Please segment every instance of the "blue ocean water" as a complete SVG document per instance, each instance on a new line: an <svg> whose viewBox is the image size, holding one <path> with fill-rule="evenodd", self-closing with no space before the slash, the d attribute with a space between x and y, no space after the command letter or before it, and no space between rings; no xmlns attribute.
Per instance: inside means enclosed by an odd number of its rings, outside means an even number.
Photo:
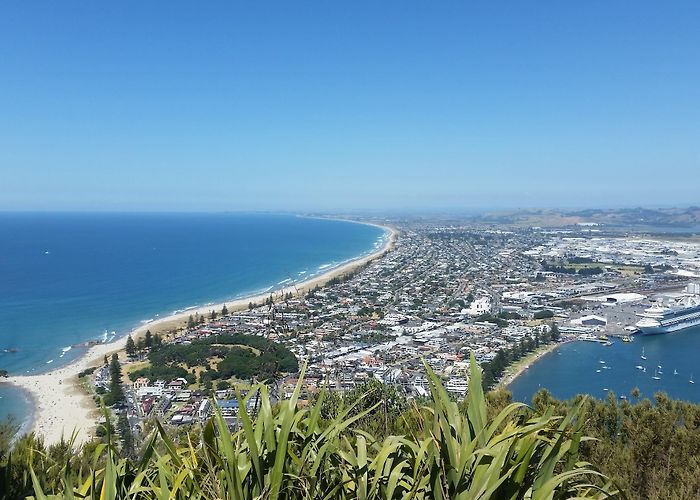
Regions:
<svg viewBox="0 0 700 500"><path fill-rule="evenodd" d="M563 345L556 350L542 357L508 387L513 393L514 400L529 403L533 395L541 388L547 388L555 397L567 399L583 392L599 398L607 398L607 391L614 391L617 396L624 395L630 398L630 391L636 387L640 389L641 397L652 398L655 392L663 391L673 398L700 403L700 364L697 359L700 346L700 327L679 332L652 336L635 336L632 343L615 342L611 347L591 342L574 342ZM699 381L694 384L690 383L691 376ZM641 371L637 366L646 367L646 372ZM647 360L641 359L642 349ZM659 380L653 379L656 371Z"/></svg>
<svg viewBox="0 0 700 500"><path fill-rule="evenodd" d="M236 214L71 214L1 213L0 221L0 368L16 374L46 371L69 362L83 352L74 345L90 340L124 334L144 321L171 314L176 310L248 296L285 285L284 280L302 281L341 263L372 251L381 246L387 235L378 227L341 221L280 215ZM28 410L26 396L0 384L0 417L12 412L22 417Z"/></svg>

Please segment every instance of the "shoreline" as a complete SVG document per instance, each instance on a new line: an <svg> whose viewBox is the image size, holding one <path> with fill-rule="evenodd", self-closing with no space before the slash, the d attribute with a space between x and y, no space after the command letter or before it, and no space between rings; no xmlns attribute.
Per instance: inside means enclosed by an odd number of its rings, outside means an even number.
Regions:
<svg viewBox="0 0 700 500"><path fill-rule="evenodd" d="M83 370L100 365L104 357L117 353L123 360L126 341L129 335L135 340L145 335L146 331L164 336L186 325L190 315L207 315L213 310L220 311L225 304L230 313L247 309L250 302L260 304L271 295L275 298L288 293L301 295L318 286L323 287L332 279L353 271L381 257L393 249L399 232L393 227L367 222L351 221L381 228L387 232L382 247L348 261L299 283L295 283L251 296L243 297L224 302L191 308L136 326L110 342L92 345L76 359L61 368L34 375L16 375L0 379L0 383L7 383L25 392L32 402L33 411L27 423L22 422L22 429L34 432L44 438L44 442L49 445L60 441L62 437L69 439L75 431L75 444L82 444L91 439L99 413L91 396L81 386L77 375Z"/></svg>
<svg viewBox="0 0 700 500"><path fill-rule="evenodd" d="M508 367L496 386L495 389L508 389L509 385L513 382L533 365L546 355L555 351L570 341L563 341L542 346L537 350Z"/></svg>

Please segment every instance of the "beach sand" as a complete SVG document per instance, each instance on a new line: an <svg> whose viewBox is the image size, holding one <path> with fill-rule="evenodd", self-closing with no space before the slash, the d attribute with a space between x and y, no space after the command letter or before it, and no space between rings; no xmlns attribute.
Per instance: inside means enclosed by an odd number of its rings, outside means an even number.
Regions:
<svg viewBox="0 0 700 500"><path fill-rule="evenodd" d="M81 444L92 438L100 413L91 397L80 385L78 374L85 369L102 364L105 356L110 356L116 352L124 359L124 350L127 336L125 335L115 341L90 347L85 354L67 366L43 374L13 376L0 380L14 385L26 391L31 396L34 403L34 411L31 430L44 437L46 445L60 441L61 437L69 438L76 431L76 443ZM175 330L185 327L190 315L208 315L212 310L221 311L225 303L230 312L247 309L250 302L260 304L271 295L278 297L288 293L302 294L317 286L322 287L331 279L348 273L380 257L393 248L398 233L394 228L373 224L390 232L384 246L375 252L337 267L301 283L255 296L219 304L213 304L185 311L150 322L130 331L131 336L135 339L143 336L148 329L153 334L166 335Z"/></svg>
<svg viewBox="0 0 700 500"><path fill-rule="evenodd" d="M504 374L497 385L497 388L502 389L507 389L509 384L510 384L522 374L533 364L545 355L555 350L564 344L566 342L558 342L544 345L507 368Z"/></svg>

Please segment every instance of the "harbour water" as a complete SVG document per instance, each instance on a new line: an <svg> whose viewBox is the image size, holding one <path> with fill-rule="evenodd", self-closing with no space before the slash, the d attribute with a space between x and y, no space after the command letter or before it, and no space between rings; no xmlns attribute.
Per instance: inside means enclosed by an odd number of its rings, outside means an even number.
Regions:
<svg viewBox="0 0 700 500"><path fill-rule="evenodd" d="M633 401L630 393L634 387L639 388L642 398L653 398L654 393L662 391L674 398L700 403L700 364L697 359L700 348L700 327L683 331L669 334L649 336L635 336L633 342L625 343L618 340L610 347L594 342L571 342L544 356L509 385L508 389L512 391L514 400L529 403L533 395L541 388L545 388L557 398L567 399L581 393L587 393L599 398L605 398L610 390ZM691 378L698 379L698 383L690 383Z"/></svg>
<svg viewBox="0 0 700 500"><path fill-rule="evenodd" d="M149 320L169 315L177 310L249 296L303 281L383 246L387 234L382 228L342 221L299 217L287 215L226 214L56 214L2 213L0 220L0 368L15 374L42 372L67 363L85 351L79 345L91 340L110 340ZM27 413L29 403L24 395L3 385L0 389L0 419L10 412L22 417Z"/></svg>

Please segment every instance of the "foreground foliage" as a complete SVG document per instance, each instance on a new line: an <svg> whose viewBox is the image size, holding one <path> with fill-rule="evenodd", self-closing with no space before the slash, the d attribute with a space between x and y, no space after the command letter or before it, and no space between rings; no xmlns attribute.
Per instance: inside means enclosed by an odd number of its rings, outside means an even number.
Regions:
<svg viewBox="0 0 700 500"><path fill-rule="evenodd" d="M99 498L103 499L180 498L360 498L464 498L544 499L581 497L606 498L617 494L611 484L588 464L578 460L579 447L588 439L582 436L583 421L579 418L580 404L563 416L555 416L551 409L538 416L528 416L525 406L511 403L489 422L478 366L473 359L466 412L452 401L434 374L427 367L431 384L431 401L412 410L414 433L377 438L353 425L379 409L381 402L357 413L352 406L340 410L330 421L322 418L323 395L308 409L298 409L301 382L291 398L273 407L265 386L260 384L261 405L256 418L252 418L241 403L238 417L240 428L232 433L220 413L206 424L195 444L190 438L185 445L175 445L159 425L138 462L120 458L113 443L100 444L95 450L90 470L74 470L68 462L63 466L61 484L55 489L39 480L34 467L30 468L36 498ZM54 490L60 493L46 497L45 492Z"/></svg>

